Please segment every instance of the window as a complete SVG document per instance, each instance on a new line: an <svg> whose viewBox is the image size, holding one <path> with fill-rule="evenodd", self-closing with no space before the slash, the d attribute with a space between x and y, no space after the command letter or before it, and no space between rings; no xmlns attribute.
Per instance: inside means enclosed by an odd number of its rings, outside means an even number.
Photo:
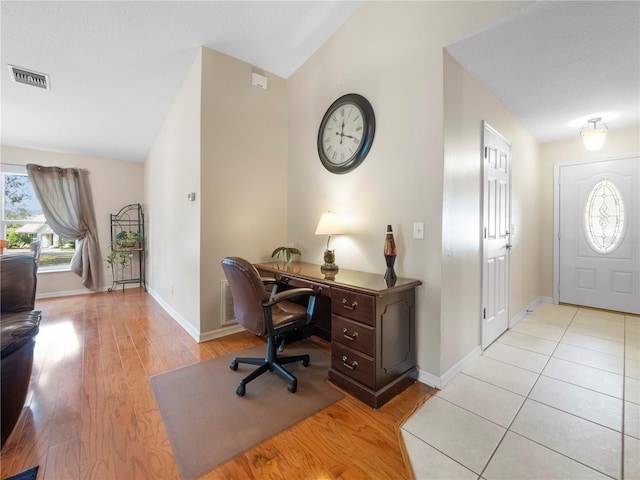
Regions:
<svg viewBox="0 0 640 480"><path fill-rule="evenodd" d="M39 271L68 270L70 262L75 251L75 241L68 241L57 236L47 224L24 167L2 165L2 180L1 184L2 192L2 213L1 238L6 239L8 243L6 253L30 253L29 247L31 242L35 240L41 240L42 246L39 267Z"/></svg>
<svg viewBox="0 0 640 480"><path fill-rule="evenodd" d="M585 227L586 235L592 248L597 252L604 254L609 253L616 249L623 237L625 220L624 203L619 190L614 183L609 180L601 180L593 187L588 197L585 209Z"/></svg>

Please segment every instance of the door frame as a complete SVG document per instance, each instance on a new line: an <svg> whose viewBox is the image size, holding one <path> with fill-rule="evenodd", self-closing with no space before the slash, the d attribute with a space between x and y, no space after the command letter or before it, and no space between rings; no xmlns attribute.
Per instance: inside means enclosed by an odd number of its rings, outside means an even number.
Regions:
<svg viewBox="0 0 640 480"><path fill-rule="evenodd" d="M480 284L481 290L481 302L479 315L481 339L480 346L482 351L489 347L495 340L485 345L485 324L484 320L485 294L487 288L485 267L487 250L486 241L484 234L485 224L485 202L486 198L485 185L486 176L485 165L485 157L484 153L486 145L485 140L485 132L489 131L505 143L509 145L508 170L509 185L508 200L509 204L507 224L508 228L507 236L508 238L507 243L512 246L512 189L512 142L487 123L486 119L482 121L481 165L480 211L480 217L482 220L480 226L481 253L480 257L481 265L481 280ZM508 267L506 277L507 327L505 332L509 330L511 326L510 308L511 304L510 300L511 284L511 250L507 249L508 263Z"/></svg>
<svg viewBox="0 0 640 480"><path fill-rule="evenodd" d="M638 157L638 154L627 154L623 155L593 159L554 162L554 195L553 202L554 216L553 221L554 225L553 230L553 303L558 305L560 298L559 289L560 275L559 277L560 231L560 204L559 200L560 190L560 168L567 166L571 166L627 159L629 158Z"/></svg>

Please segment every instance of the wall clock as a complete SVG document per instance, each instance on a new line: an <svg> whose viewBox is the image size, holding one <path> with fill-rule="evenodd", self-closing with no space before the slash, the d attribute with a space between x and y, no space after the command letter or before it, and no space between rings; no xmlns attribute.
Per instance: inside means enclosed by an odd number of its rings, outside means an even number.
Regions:
<svg viewBox="0 0 640 480"><path fill-rule="evenodd" d="M359 166L369 152L375 135L375 118L373 108L366 98L358 94L351 93L342 96L332 103L324 115L320 124L317 141L318 154L324 167L332 173L341 174L347 173Z"/></svg>

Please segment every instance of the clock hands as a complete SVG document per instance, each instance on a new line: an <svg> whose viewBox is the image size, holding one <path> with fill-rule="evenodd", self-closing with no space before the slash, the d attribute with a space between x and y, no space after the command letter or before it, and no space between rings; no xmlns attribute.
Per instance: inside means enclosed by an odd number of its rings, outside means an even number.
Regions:
<svg viewBox="0 0 640 480"><path fill-rule="evenodd" d="M342 146L343 140L344 137L349 138L351 139L360 141L360 139L354 136L350 135L344 134L344 128L345 124L343 119L340 132L335 132L336 136L340 136L340 143Z"/></svg>

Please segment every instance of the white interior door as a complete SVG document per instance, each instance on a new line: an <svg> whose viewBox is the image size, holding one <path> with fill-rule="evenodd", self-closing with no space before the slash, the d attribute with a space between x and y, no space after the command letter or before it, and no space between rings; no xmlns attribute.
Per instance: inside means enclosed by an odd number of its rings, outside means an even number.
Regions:
<svg viewBox="0 0 640 480"><path fill-rule="evenodd" d="M510 191L511 143L485 123L483 138L483 231L482 296L483 300L482 323L482 349L486 348L508 328L509 320L509 296L510 246L510 210L511 196Z"/></svg>
<svg viewBox="0 0 640 480"><path fill-rule="evenodd" d="M559 302L595 307L630 313L640 313L640 156L626 158L559 166L559 293Z"/></svg>

